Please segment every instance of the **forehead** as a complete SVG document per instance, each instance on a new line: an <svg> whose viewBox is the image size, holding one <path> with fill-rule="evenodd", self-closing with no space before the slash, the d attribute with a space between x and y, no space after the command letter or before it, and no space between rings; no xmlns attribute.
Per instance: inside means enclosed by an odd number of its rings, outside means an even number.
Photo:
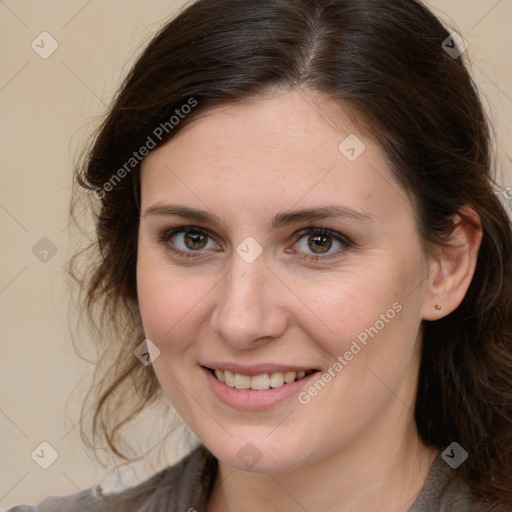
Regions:
<svg viewBox="0 0 512 512"><path fill-rule="evenodd" d="M378 206L385 207L406 196L389 170L383 149L355 128L347 111L334 101L296 92L254 97L251 100L222 106L203 113L188 124L173 139L148 155L141 165L141 179L143 208L155 203L179 198L197 204L203 202L224 210L230 205L237 206L237 212L250 211L264 215L296 205L303 207L325 203L340 203L353 208L375 202L374 214L379 215Z"/></svg>
<svg viewBox="0 0 512 512"><path fill-rule="evenodd" d="M354 119L363 125L362 119L357 117L346 107L339 102L316 93L292 90L293 91L270 91L263 94L254 95L234 103L228 102L212 107L202 108L200 103L192 113L192 118L167 145L176 146L178 141L181 149L196 143L198 139L202 139L201 147L194 147L195 153L202 156L218 154L223 149L224 157L231 155L238 157L242 154L257 152L262 158L265 149L271 150L277 148L281 151L294 152L298 159L302 156L313 156L318 159L318 153L324 150L337 154L338 142L348 135L359 131L354 125ZM272 154L273 160L278 155Z"/></svg>

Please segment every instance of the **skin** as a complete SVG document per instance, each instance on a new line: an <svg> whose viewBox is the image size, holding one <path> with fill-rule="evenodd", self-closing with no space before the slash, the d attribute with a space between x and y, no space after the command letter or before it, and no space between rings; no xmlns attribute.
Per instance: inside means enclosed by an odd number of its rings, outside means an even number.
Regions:
<svg viewBox="0 0 512 512"><path fill-rule="evenodd" d="M161 350L152 365L164 392L182 418L219 461L217 480L208 505L208 512L244 510L248 502L252 511L275 510L387 511L408 510L422 488L437 452L419 440L413 417L420 356L422 319L434 320L450 313L461 303L473 274L481 236L456 217L453 246L428 257L424 252L413 215L413 205L388 169L382 148L352 126L341 106L311 93L294 91L267 95L212 110L192 121L172 141L148 154L141 166L141 211L137 271L139 303L146 336ZM403 307L307 405L299 402L296 395L265 411L241 411L225 405L213 395L199 365L210 359L248 364L265 362L306 366L326 371L350 348L352 341L397 302ZM277 212L329 205L342 205L368 214L372 220L334 219L299 222L271 230L270 221ZM176 203L214 212L224 224L205 224L173 216L145 215L149 206ZM315 234L293 235L308 226L325 227L352 239L354 247L344 248L331 237L332 246L323 250L334 258L322 259L322 247L308 246ZM197 226L210 232L198 253L181 232L164 243L156 239L168 227ZM349 161L337 147L350 134L356 134L367 148L355 161ZM251 264L238 255L236 248L250 235L264 250ZM251 441L262 457L250 468L236 454ZM196 259L174 256L168 246L201 256Z"/></svg>

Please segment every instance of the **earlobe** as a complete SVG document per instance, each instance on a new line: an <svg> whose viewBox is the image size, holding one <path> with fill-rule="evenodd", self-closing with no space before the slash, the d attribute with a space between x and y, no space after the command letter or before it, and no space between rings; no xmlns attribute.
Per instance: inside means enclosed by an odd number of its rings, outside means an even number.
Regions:
<svg viewBox="0 0 512 512"><path fill-rule="evenodd" d="M453 312L463 300L469 287L475 271L478 254L482 238L482 230L479 217L472 207L465 205L454 218L453 222L454 228L450 237L445 246L439 247L432 262L433 268L428 280L428 292L425 297L422 314L424 320L437 320Z"/></svg>

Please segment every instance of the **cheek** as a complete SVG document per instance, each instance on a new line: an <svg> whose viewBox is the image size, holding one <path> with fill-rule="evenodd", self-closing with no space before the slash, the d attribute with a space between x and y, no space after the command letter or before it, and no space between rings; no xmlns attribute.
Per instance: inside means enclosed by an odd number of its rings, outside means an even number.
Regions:
<svg viewBox="0 0 512 512"><path fill-rule="evenodd" d="M187 275L182 272L172 272L169 265L158 260L142 250L139 254L137 266L137 290L140 310L146 336L157 344L162 351L169 350L179 350L187 345L189 337L185 334L196 324L194 320L200 308L201 300L207 292L207 282Z"/></svg>
<svg viewBox="0 0 512 512"><path fill-rule="evenodd" d="M352 274L339 279L337 285L331 284L321 300L311 300L319 317L315 322L316 330L304 322L300 328L329 354L326 361L327 368L320 377L325 383L312 383L310 387L304 390L299 399L305 406L305 411L315 409L323 424L327 416L333 419L323 427L332 432L333 438L353 435L399 395L405 403L411 398L408 394L413 392L414 364L416 354L419 324L419 298L421 294L420 280L421 260L411 253L387 259L381 257L379 268L374 265L365 267L365 272ZM309 297L322 296L320 286ZM344 421L347 416L351 418L350 422Z"/></svg>
<svg viewBox="0 0 512 512"><path fill-rule="evenodd" d="M355 271L335 279L316 284L308 293L310 309L315 313L314 320L315 330L303 323L302 328L321 344L332 357L346 356L352 366L357 359L355 366L367 366L370 360L380 365L390 363L392 357L397 364L402 358L395 355L399 352L405 358L409 358L415 342L419 323L420 310L422 263L421 255L412 248L401 253L387 254L380 258L378 264L362 265L360 273Z"/></svg>

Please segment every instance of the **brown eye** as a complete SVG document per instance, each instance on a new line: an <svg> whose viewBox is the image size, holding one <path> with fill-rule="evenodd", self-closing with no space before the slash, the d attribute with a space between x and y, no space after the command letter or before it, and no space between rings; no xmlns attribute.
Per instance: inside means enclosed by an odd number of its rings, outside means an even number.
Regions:
<svg viewBox="0 0 512 512"><path fill-rule="evenodd" d="M328 259L329 258L338 256L355 245L349 239L340 233L325 228L317 227L319 228L312 227L300 231L297 235L297 241L295 245L299 248L299 252L304 254L304 258L312 260ZM331 251L332 247L336 250Z"/></svg>
<svg viewBox="0 0 512 512"><path fill-rule="evenodd" d="M310 249L314 252L324 253L329 251L333 244L332 240L329 236L323 235L318 235L310 235L307 240L308 240L308 245Z"/></svg>
<svg viewBox="0 0 512 512"><path fill-rule="evenodd" d="M184 242L187 247L192 250L199 250L204 249L207 241L208 236L201 233L193 231L185 232Z"/></svg>
<svg viewBox="0 0 512 512"><path fill-rule="evenodd" d="M164 230L156 239L161 243L171 252L181 257L202 257L202 251L217 250L219 247L211 238L210 234L204 230L196 227L190 226L185 227L184 226ZM207 245L210 241L210 246Z"/></svg>

